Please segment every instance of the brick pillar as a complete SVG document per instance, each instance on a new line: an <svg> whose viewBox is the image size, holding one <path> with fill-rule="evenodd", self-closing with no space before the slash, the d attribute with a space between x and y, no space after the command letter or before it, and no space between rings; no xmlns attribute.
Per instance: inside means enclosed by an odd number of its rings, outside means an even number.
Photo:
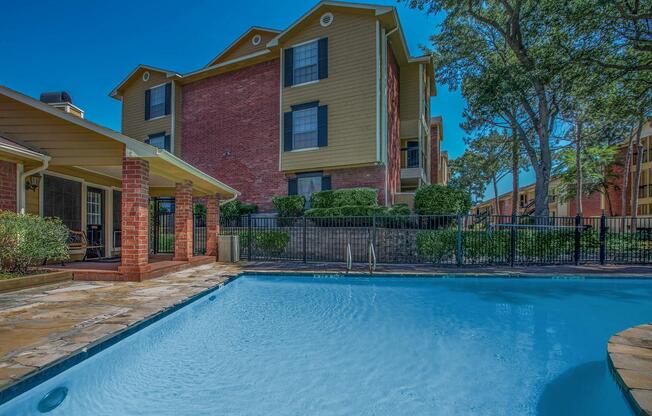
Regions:
<svg viewBox="0 0 652 416"><path fill-rule="evenodd" d="M173 260L178 261L189 261L193 254L193 213L192 182L188 181L176 184L175 199L175 251Z"/></svg>
<svg viewBox="0 0 652 416"><path fill-rule="evenodd" d="M118 271L123 274L126 280L140 280L142 273L148 270L149 240L149 162L137 158L123 157L122 168L122 204L121 208L122 220L121 264Z"/></svg>
<svg viewBox="0 0 652 416"><path fill-rule="evenodd" d="M207 233L206 240L206 256L217 256L217 236L219 233L219 217L220 213L219 208L219 199L218 195L214 195L207 198L206 211L206 229Z"/></svg>

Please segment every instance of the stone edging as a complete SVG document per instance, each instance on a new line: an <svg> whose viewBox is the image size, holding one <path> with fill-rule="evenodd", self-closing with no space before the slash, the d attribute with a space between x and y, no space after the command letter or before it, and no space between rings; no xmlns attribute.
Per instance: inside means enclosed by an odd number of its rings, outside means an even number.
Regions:
<svg viewBox="0 0 652 416"><path fill-rule="evenodd" d="M67 280L72 280L73 276L70 271L47 271L47 272L39 274L13 278L4 280L0 280L0 292L5 292L24 289L25 288L42 285L55 283Z"/></svg>
<svg viewBox="0 0 652 416"><path fill-rule="evenodd" d="M612 336L609 340L607 349L611 369L621 387L632 404L641 415L652 415L652 324L643 324L623 331Z"/></svg>

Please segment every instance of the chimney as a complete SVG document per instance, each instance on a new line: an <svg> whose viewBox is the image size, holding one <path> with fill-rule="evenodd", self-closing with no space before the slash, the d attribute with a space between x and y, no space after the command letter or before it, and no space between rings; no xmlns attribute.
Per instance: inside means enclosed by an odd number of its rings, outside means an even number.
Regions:
<svg viewBox="0 0 652 416"><path fill-rule="evenodd" d="M44 102L53 107L58 108L65 112L76 116L84 119L84 111L78 107L73 104L70 94L64 91L57 91L55 92L47 92L41 93L40 97L40 101Z"/></svg>

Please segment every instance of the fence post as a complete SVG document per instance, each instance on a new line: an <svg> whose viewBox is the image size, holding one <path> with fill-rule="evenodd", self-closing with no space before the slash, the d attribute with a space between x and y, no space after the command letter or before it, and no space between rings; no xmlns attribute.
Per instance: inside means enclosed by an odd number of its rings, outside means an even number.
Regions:
<svg viewBox="0 0 652 416"><path fill-rule="evenodd" d="M582 218L578 213L575 218L574 249L574 261L577 266L580 262L581 248L581 232Z"/></svg>
<svg viewBox="0 0 652 416"><path fill-rule="evenodd" d="M516 225L517 217L515 213L512 213L511 219L510 236L510 267L514 267L516 261L517 243L516 238L517 240L517 232Z"/></svg>
<svg viewBox="0 0 652 416"><path fill-rule="evenodd" d="M307 264L307 221L305 215L303 218L303 262Z"/></svg>
<svg viewBox="0 0 652 416"><path fill-rule="evenodd" d="M458 212L457 217L457 222L456 245L456 263L459 268L462 264L463 259L462 258L462 231L461 216Z"/></svg>
<svg viewBox="0 0 652 416"><path fill-rule="evenodd" d="M252 261L252 242L253 238L252 231L251 214L248 214L248 261Z"/></svg>
<svg viewBox="0 0 652 416"><path fill-rule="evenodd" d="M600 219L599 240L599 254L600 264L603 265L605 264L606 250L606 219L605 214L603 209Z"/></svg>

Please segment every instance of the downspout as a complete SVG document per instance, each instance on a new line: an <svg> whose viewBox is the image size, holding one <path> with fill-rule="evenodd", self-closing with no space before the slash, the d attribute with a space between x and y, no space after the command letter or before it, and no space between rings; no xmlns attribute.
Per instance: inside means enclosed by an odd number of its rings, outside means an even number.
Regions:
<svg viewBox="0 0 652 416"><path fill-rule="evenodd" d="M20 195L20 205L19 212L24 215L25 212L25 207L26 203L25 198L25 191L24 186L25 182L28 177L33 175L44 171L48 169L49 165L50 157L49 156L42 158L42 164L41 166L22 173L20 176L20 181L21 185L20 190L21 190Z"/></svg>

